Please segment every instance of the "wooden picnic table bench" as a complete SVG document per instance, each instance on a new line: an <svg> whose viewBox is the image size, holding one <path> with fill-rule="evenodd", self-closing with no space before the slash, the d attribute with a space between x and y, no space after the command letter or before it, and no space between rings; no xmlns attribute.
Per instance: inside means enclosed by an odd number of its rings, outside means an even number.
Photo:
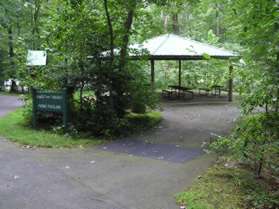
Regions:
<svg viewBox="0 0 279 209"><path fill-rule="evenodd" d="M223 87L223 86L218 85L214 85L211 87L212 91L212 95L217 96L221 97L219 96L221 96L221 91Z"/></svg>
<svg viewBox="0 0 279 209"><path fill-rule="evenodd" d="M199 95L203 95L208 96L211 90L210 88L198 88L199 94ZM202 94L202 90L204 93L205 94Z"/></svg>
<svg viewBox="0 0 279 209"><path fill-rule="evenodd" d="M193 99L194 95L194 92L190 90L192 89L188 87L179 86L175 85L169 85L171 86L167 86L172 90L169 91L173 92L172 94L174 95L175 93L176 97L181 98L181 97L186 98L186 95L189 94L191 95L191 99Z"/></svg>
<svg viewBox="0 0 279 209"><path fill-rule="evenodd" d="M215 96L219 96L220 98L221 94L222 89L223 91L223 86L218 85L214 85L209 88L198 88L199 92L199 95L203 95L208 96L211 91L211 95ZM203 91L206 93L202 94L202 92Z"/></svg>

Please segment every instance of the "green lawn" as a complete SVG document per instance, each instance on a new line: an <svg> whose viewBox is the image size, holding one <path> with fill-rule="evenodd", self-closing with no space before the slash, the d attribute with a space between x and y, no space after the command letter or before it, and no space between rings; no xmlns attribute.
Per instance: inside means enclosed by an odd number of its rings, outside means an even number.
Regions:
<svg viewBox="0 0 279 209"><path fill-rule="evenodd" d="M187 205L187 209L242 209L241 204L242 203L241 194L236 186L235 187L231 179L233 177L229 170L222 169L221 167L214 167L209 169L206 173L194 182L190 189L185 192L179 193L176 198L178 203L182 205Z"/></svg>
<svg viewBox="0 0 279 209"><path fill-rule="evenodd" d="M129 123L132 127L131 126L131 130L137 130L135 129L142 130L149 129L154 127L159 124L162 120L162 114L159 112L153 111L155 112L148 112L144 114L130 113L127 116Z"/></svg>
<svg viewBox="0 0 279 209"><path fill-rule="evenodd" d="M37 147L54 148L61 148L84 147L92 145L97 145L101 144L106 141L102 139L90 138L84 138L74 137L67 135L57 134L53 132L44 130L35 130L25 125L24 116L23 117L24 109L19 109L4 117L0 118L0 136L8 139L11 141L16 142L23 145L28 145ZM157 112L150 112L145 114L136 114L132 113L128 114L128 118L129 124L126 128L128 134L136 133L139 131L152 128L159 123L162 119L161 113Z"/></svg>
<svg viewBox="0 0 279 209"><path fill-rule="evenodd" d="M215 165L209 169L204 175L200 176L188 190L176 195L176 200L179 205L186 205L188 209L252 209L250 208L259 209L274 208L273 204L279 204L279 191L276 189L277 185L264 179L258 179L247 169L239 167L228 168L223 165Z"/></svg>
<svg viewBox="0 0 279 209"><path fill-rule="evenodd" d="M53 148L60 148L64 147L66 148L79 147L83 147L91 145L95 145L103 143L103 140L97 139L80 138L76 138L64 135L61 135L41 130L34 130L24 125L23 109L18 109L17 111L13 112L2 118L0 118L0 136L23 145L29 145L38 147Z"/></svg>

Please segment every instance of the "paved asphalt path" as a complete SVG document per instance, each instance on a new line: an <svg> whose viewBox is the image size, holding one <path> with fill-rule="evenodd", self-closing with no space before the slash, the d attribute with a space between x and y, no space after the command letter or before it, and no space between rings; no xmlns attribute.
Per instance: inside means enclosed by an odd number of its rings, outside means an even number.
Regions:
<svg viewBox="0 0 279 209"><path fill-rule="evenodd" d="M17 97L11 96L6 96L0 95L0 117L3 116L10 111L12 111L16 108L20 107L22 104L22 103Z"/></svg>
<svg viewBox="0 0 279 209"><path fill-rule="evenodd" d="M0 209L174 209L179 207L175 205L174 194L183 190L212 163L213 157L205 154L199 155L187 160L178 162L161 158L157 159L152 156L144 156L138 153L127 152L122 149L110 150L110 145L99 147L84 149L27 149L0 138ZM238 110L234 106L225 104L216 106L212 105L192 106L165 104L163 113L165 118L162 124L154 130L135 137L131 137L130 140L140 141L160 145L193 149L198 149L203 141L209 140L211 132L218 134L225 134L229 131L233 121L238 116ZM2 115L14 109L20 104L15 97L6 97L0 96L0 111ZM119 140L119 148L124 144Z"/></svg>

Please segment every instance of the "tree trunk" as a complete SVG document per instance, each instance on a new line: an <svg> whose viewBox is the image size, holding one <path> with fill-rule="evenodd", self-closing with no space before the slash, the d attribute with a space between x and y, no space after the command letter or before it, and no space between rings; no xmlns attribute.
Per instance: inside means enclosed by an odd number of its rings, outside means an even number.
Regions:
<svg viewBox="0 0 279 209"><path fill-rule="evenodd" d="M33 49L37 49L40 45L39 41L40 39L39 33L40 35L39 28L39 18L41 6L41 1L39 0L35 0L34 14L33 12L32 15L32 35L33 33L32 47Z"/></svg>
<svg viewBox="0 0 279 209"><path fill-rule="evenodd" d="M10 72L13 72L14 71L13 67L14 69L14 61L13 59L15 54L14 53L13 35L13 33L12 26L10 25L9 24L7 31L8 29L8 37L9 41L8 42L9 51L10 67L11 68ZM15 92L17 91L17 87L16 83L14 79L12 79L11 87L10 92ZM14 73L10 73L13 74L11 77L14 78Z"/></svg>
<svg viewBox="0 0 279 209"><path fill-rule="evenodd" d="M13 93L17 92L18 88L17 87L16 81L15 80L11 80L12 84L11 82L11 87L10 92Z"/></svg>
<svg viewBox="0 0 279 209"><path fill-rule="evenodd" d="M175 34L179 34L180 32L179 23L178 14L176 13L172 15L173 31Z"/></svg>
<svg viewBox="0 0 279 209"><path fill-rule="evenodd" d="M261 176L263 165L263 158L261 158L258 163L257 168L257 174L256 172L257 178L258 178L262 177Z"/></svg>
<svg viewBox="0 0 279 209"><path fill-rule="evenodd" d="M279 86L277 85L277 93L276 98L277 96L276 101L275 111L278 112L279 110ZM277 79L276 77L277 80L277 84L279 82L279 52L277 52ZM279 23L277 27L279 28Z"/></svg>
<svg viewBox="0 0 279 209"><path fill-rule="evenodd" d="M83 81L81 81L80 94L80 112L84 111L83 110L83 92L85 84L85 82Z"/></svg>
<svg viewBox="0 0 279 209"><path fill-rule="evenodd" d="M110 53L111 65L113 64L114 56L114 39L113 28L111 19L108 7L108 3L107 0L104 0L104 4L105 10L107 21L108 27L110 38Z"/></svg>
<svg viewBox="0 0 279 209"><path fill-rule="evenodd" d="M12 65L13 61L14 60L12 60L14 56L13 40L13 33L12 26L10 25L7 30L8 30L8 39L9 39L8 43L9 49L9 54L10 62Z"/></svg>
<svg viewBox="0 0 279 209"><path fill-rule="evenodd" d="M163 11L161 16L163 21L164 28L164 32L167 33L168 31L168 21L169 23L168 19L169 21L169 16L164 14Z"/></svg>
<svg viewBox="0 0 279 209"><path fill-rule="evenodd" d="M216 25L215 32L216 36L220 37L220 24L219 9L218 4L216 4Z"/></svg>
<svg viewBox="0 0 279 209"><path fill-rule="evenodd" d="M129 42L130 33L133 21L135 11L136 3L134 3L134 6L129 9L128 14L126 20L124 24L124 28L125 30L123 38L123 42L120 53L120 69L123 69L125 67L126 63L127 50Z"/></svg>

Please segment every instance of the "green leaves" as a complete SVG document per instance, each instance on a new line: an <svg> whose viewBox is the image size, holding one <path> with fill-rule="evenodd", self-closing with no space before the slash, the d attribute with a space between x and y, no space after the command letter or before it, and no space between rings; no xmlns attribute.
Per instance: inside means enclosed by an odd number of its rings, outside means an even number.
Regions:
<svg viewBox="0 0 279 209"><path fill-rule="evenodd" d="M221 155L225 155L230 154L240 161L249 164L254 170L256 175L258 176L262 175L263 169L268 170L268 172L276 174L279 168L278 165L278 157L279 149L278 142L279 132L278 128L279 122L279 114L266 114L261 113L243 117L238 123L233 132L232 136L227 138L219 138L210 145L211 149Z"/></svg>

